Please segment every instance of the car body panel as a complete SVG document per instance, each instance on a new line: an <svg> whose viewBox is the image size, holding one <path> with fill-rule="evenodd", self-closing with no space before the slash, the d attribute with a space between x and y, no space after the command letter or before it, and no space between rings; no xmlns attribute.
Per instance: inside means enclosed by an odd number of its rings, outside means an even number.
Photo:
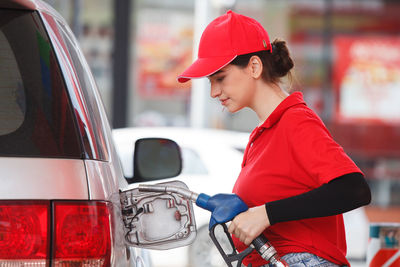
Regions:
<svg viewBox="0 0 400 267"><path fill-rule="evenodd" d="M90 194L89 199L101 199L112 200L114 194L118 193L118 189L126 188L127 184L125 180L125 186L121 185L117 178L118 177L123 177L123 174L116 168L111 165L114 163L91 160L85 160L85 162L87 173L88 185Z"/></svg>
<svg viewBox="0 0 400 267"><path fill-rule="evenodd" d="M88 199L88 188L84 164L83 160L61 159L22 158L6 158L0 157L1 178L0 195L2 199Z"/></svg>

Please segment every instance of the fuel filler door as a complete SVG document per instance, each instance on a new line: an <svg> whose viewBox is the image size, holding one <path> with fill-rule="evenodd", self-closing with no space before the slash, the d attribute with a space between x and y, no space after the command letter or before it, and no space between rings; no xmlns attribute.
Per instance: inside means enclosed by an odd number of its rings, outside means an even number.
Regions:
<svg viewBox="0 0 400 267"><path fill-rule="evenodd" d="M196 236L196 228L193 208L191 200L185 200L181 195L174 193L166 193L140 192L138 188L134 188L120 193L123 218L125 226L125 241L128 245L142 248L164 250L188 245L192 243ZM185 183L178 181L174 181L160 184L176 186L184 188L188 188Z"/></svg>

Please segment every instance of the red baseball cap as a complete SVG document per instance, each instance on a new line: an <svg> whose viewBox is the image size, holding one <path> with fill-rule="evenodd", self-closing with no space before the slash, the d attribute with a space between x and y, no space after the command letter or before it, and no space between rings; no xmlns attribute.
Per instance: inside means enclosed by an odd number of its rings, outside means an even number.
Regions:
<svg viewBox="0 0 400 267"><path fill-rule="evenodd" d="M229 10L226 14L220 16L215 19L207 26L202 35L200 40L198 54L198 59L194 62L181 74L177 77L177 81L183 83L193 78L201 78L211 75L230 63L239 55L265 50L273 51L268 34L261 24L256 20Z"/></svg>

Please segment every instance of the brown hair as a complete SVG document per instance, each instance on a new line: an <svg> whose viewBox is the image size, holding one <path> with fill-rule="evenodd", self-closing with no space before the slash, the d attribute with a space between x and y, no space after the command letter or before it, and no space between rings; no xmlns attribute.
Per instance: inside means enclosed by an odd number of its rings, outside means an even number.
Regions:
<svg viewBox="0 0 400 267"><path fill-rule="evenodd" d="M287 74L291 79L291 75L290 71L294 66L293 60L291 59L290 54L285 41L279 39L275 39L272 43L272 53L266 50L237 56L230 64L232 64L243 68L247 66L251 57L253 56L257 56L262 60L263 68L262 77L264 81L272 83L279 83L281 78L285 77Z"/></svg>

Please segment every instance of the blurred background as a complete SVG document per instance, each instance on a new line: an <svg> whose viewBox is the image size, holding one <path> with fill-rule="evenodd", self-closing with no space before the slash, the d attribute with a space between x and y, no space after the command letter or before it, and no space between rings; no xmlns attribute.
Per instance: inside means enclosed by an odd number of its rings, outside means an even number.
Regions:
<svg viewBox="0 0 400 267"><path fill-rule="evenodd" d="M258 20L269 31L270 39L281 38L286 40L295 62L295 79L286 85L288 90L298 90L303 92L306 102L322 118L336 140L364 172L373 194L372 203L364 209L368 222L400 222L400 1L381 0L63 0L46 0L66 19L76 35L95 77L113 128L152 126L166 126L221 129L233 131L249 132L258 124L257 117L247 109L232 115L222 109L218 101L210 98L208 80L198 80L184 84L177 84L176 77L197 56L194 52L201 32L210 21L230 9Z"/></svg>

